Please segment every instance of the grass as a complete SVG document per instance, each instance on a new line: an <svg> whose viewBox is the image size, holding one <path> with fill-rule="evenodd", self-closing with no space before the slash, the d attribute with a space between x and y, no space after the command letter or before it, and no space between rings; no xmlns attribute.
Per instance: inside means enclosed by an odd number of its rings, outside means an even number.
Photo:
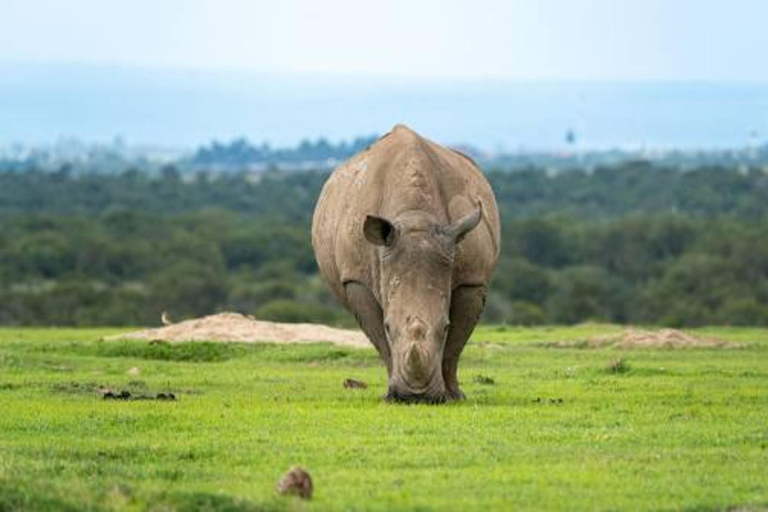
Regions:
<svg viewBox="0 0 768 512"><path fill-rule="evenodd" d="M463 358L459 374L468 400L444 406L387 405L381 401L387 379L372 350L343 349L329 345L222 345L199 343L177 346L136 342L98 342L98 338L115 330L33 329L0 329L0 510L730 510L767 510L768 494L768 330L706 328L706 333L746 344L742 349L631 350L546 347L548 342L581 340L616 329L610 326L584 325L571 328L479 328ZM315 497L308 502L276 495L275 483L295 463L307 468L314 478ZM142 393L174 392L176 402L102 400L98 390L103 387ZM368 382L368 389L343 389L346 377Z"/></svg>

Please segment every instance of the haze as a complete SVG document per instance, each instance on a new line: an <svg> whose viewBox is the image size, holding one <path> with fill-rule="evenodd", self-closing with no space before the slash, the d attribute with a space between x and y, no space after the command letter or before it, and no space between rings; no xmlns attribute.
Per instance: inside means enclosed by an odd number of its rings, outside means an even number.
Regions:
<svg viewBox="0 0 768 512"><path fill-rule="evenodd" d="M768 4L757 0L715 1L630 1L584 0L562 1L410 1L368 2L336 0L317 2L291 0L276 2L173 0L95 1L0 0L0 104L5 110L5 127L0 133L0 144L16 140L47 140L61 135L94 138L124 135L130 140L163 144L193 144L209 138L243 134L258 140L290 142L305 136L349 137L388 129L387 123L405 121L454 141L464 140L485 145L552 145L570 125L590 124L600 132L617 131L615 138L592 137L593 145L619 145L635 142L668 145L732 144L746 139L748 133L765 133L767 70L762 53L768 46ZM583 98L572 91L563 92L566 113L549 125L554 99L510 122L552 132L544 138L534 137L495 125L483 131L495 108L474 114L455 102L482 103L489 87L498 94L514 94L516 84L575 82L630 84L609 119L642 116L646 107L632 99L638 83L738 84L706 92L704 103L673 106L685 119L678 137L655 133L669 123L640 121L641 128L622 135L623 126L593 124ZM318 98L337 103L341 111L310 107L306 116L290 101L275 108L264 94L286 92L306 103ZM700 109L721 108L727 135L696 134L699 125L715 127L716 119ZM408 105L428 102L431 89L446 102L410 111ZM130 75L127 85L103 89L93 76L118 84L122 72ZM189 95L198 99L164 108L165 96ZM162 114L152 127L134 117L147 111ZM227 94L239 82L239 90L249 89L241 106ZM116 103L136 104L134 111L121 113L109 105ZM445 130L446 121L471 127ZM76 118L79 111L91 116L90 124ZM525 97L516 96L505 103L528 103ZM212 114L220 102L225 113L219 118ZM668 107L651 100L651 109ZM259 112L248 109L257 103L263 107ZM366 99L355 105L352 96ZM196 130L179 133L192 124Z"/></svg>

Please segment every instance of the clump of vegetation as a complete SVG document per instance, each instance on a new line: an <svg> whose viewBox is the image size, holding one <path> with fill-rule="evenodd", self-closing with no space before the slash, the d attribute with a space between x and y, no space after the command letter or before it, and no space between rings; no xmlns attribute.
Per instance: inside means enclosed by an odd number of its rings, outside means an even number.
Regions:
<svg viewBox="0 0 768 512"><path fill-rule="evenodd" d="M367 389L368 385L362 381L350 378L348 378L343 381L343 387L346 389Z"/></svg>
<svg viewBox="0 0 768 512"><path fill-rule="evenodd" d="M52 385L51 388L54 392L69 394L96 394L103 386L100 384L92 381L86 382L81 382L72 381L68 382L59 382Z"/></svg>
<svg viewBox="0 0 768 512"><path fill-rule="evenodd" d="M618 358L611 360L607 367L608 372L614 374L622 374L627 372L630 370L630 366L627 360L623 358Z"/></svg>
<svg viewBox="0 0 768 512"><path fill-rule="evenodd" d="M497 382L492 377L481 374L478 374L473 377L473 382L484 385L493 385Z"/></svg>

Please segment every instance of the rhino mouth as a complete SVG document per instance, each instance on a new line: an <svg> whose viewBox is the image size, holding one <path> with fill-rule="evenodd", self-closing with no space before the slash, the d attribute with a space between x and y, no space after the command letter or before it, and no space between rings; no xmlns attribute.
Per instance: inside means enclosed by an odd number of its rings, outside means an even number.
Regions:
<svg viewBox="0 0 768 512"><path fill-rule="evenodd" d="M429 369L421 367L418 372L404 373L405 372L395 370L393 376L390 380L387 394L385 398L387 401L399 403L424 403L437 404L447 401L446 392L441 373L434 369Z"/></svg>
<svg viewBox="0 0 768 512"><path fill-rule="evenodd" d="M390 388L385 398L386 401L394 403L411 404L433 404L431 405L441 404L446 402L446 397L444 393L438 394L422 394L398 391L394 390Z"/></svg>

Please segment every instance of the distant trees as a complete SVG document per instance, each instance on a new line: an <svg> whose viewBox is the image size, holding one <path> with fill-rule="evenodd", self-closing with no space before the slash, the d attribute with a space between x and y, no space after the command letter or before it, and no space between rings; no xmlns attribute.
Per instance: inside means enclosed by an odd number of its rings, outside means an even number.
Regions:
<svg viewBox="0 0 768 512"><path fill-rule="evenodd" d="M768 220L746 221L729 218L701 219L666 214L662 215L637 215L597 221L540 219L509 221L505 224L505 252L493 285L497 301L508 301L505 308L495 307L494 320L515 321L514 302L529 315L535 306L548 322L569 323L586 320L643 323L660 323L674 326L715 324L768 325ZM499 316L499 308L506 312L506 316Z"/></svg>
<svg viewBox="0 0 768 512"><path fill-rule="evenodd" d="M224 167L236 170L244 169L255 164L264 166L271 165L310 162L315 163L330 160L341 161L361 151L376 141L378 137L374 136L358 137L350 143L344 142L333 144L323 137L313 141L304 138L296 148L273 149L266 143L257 146L252 144L243 138L236 139L228 143L213 141L210 145L199 148L191 159L186 163L193 166L205 166Z"/></svg>
<svg viewBox="0 0 768 512"><path fill-rule="evenodd" d="M155 324L163 310L180 319L230 308L266 319L352 323L318 277L309 238L309 225L316 197L327 175L316 172L190 175L169 167L152 176L134 168L114 176L32 172L0 173L0 324ZM654 323L675 326L713 324L768 325L768 178L764 171L704 168L683 172L632 163L620 167L552 175L533 169L512 173L493 172L488 175L497 193L502 214L503 239L502 256L489 295L485 321L530 325L595 321Z"/></svg>
<svg viewBox="0 0 768 512"><path fill-rule="evenodd" d="M572 218L595 220L629 215L669 213L684 218L713 218L727 215L744 220L759 220L768 216L768 173L756 168L744 170L721 167L704 167L686 171L656 167L644 162L630 162L620 166L596 169L592 174L578 169L551 175L536 167L515 171L492 170L486 174L494 189L504 219L535 218L543 220L539 225L531 225L529 229L546 229L546 223L555 219L565 222ZM231 173L183 172L173 166L166 166L157 175L150 175L132 167L117 175L90 174L76 175L64 168L55 173L46 173L32 169L22 172L0 172L0 215L15 212L43 212L92 214L117 209L164 213L175 213L206 208L215 208L251 215L276 216L295 220L309 218L319 191L327 176L327 172L297 172L267 171L255 173L235 172Z"/></svg>

